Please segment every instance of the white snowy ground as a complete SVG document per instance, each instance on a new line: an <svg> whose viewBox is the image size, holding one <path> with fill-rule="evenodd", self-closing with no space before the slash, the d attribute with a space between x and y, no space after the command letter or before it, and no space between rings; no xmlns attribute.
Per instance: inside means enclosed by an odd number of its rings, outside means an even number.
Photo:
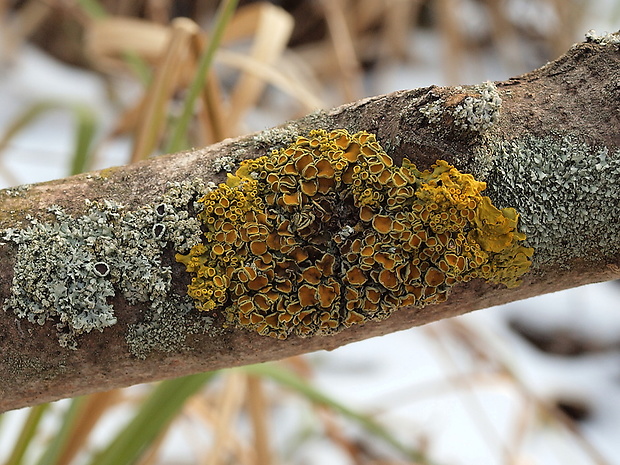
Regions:
<svg viewBox="0 0 620 465"><path fill-rule="evenodd" d="M481 311L452 320L356 343L328 353L320 352L310 356L316 366L316 386L357 410L377 414L378 419L398 431L402 440L427 447L438 463L455 465L494 464L529 464L552 465L605 463L620 465L620 283L604 283L531 299ZM29 103L47 101L79 102L98 109L103 128L111 123L112 112L101 81L91 74L59 65L28 46L14 63L1 65L0 74L0 131ZM0 188L16 183L33 183L66 176L74 123L69 112L59 110L46 116L19 135L1 155L0 165L11 172L0 171ZM370 93L377 94L399 89L443 83L435 40L418 34L412 39L415 61L384 69L370 84ZM515 320L539 330L572 332L597 349L573 357L543 353L511 329L508 322ZM589 414L578 424L581 434L602 457L587 453L581 439L537 409L537 405L559 399L584 404ZM348 464L350 460L318 439L306 442L297 453L295 463L318 464ZM483 61L464 70L462 83L501 79L525 70L504 71L496 63ZM613 0L593 2L582 32L594 27L601 32L615 30L604 13ZM105 147L96 168L126 163L126 146L119 142ZM171 463L192 463L191 455L179 452L177 433L165 448ZM22 412L11 412L3 426L0 441L0 458L10 443L6 421L21 422ZM261 122L250 130L260 129L281 122L271 115L256 114L253 120ZM285 413L278 421L278 429L285 430L289 418ZM524 9L534 2L523 1Z"/></svg>

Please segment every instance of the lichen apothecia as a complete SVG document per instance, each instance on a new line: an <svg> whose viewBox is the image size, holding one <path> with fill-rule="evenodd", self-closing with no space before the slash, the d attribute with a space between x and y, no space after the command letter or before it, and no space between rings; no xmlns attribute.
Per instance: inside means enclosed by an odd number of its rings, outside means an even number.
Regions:
<svg viewBox="0 0 620 465"><path fill-rule="evenodd" d="M352 135L344 129L330 131L314 130L288 147L273 151L270 155L242 162L237 172L198 201L204 206L199 216L204 232L201 243L194 245L188 253L175 256L193 276L187 290L200 311L224 311L228 323L279 338L295 335L331 334L357 323L385 318L401 306L422 307L444 301L455 284L477 278L511 287L519 285L521 276L530 268L533 249L520 245L526 236L517 229L519 214L512 208L497 209L482 192L487 185L440 159L428 170L421 171L406 158L398 167L378 143L374 135L363 131Z"/></svg>
<svg viewBox="0 0 620 465"><path fill-rule="evenodd" d="M192 300L186 296L178 296L172 285L172 269L161 260L169 244L177 251L186 252L200 242L201 224L188 210L195 197L205 195L212 187L197 182L171 183L158 203L132 211L113 201L86 201L86 215L73 216L57 205L48 208L53 221L30 217L27 227L0 230L0 240L14 243L16 255L10 294L3 304L3 309L33 324L43 325L50 321L55 322L60 346L77 350L79 336L94 331L102 331L116 324L117 320L114 298L120 294L129 304L141 307L142 318L128 329L127 342L130 351L141 359L154 349L170 351L181 348L187 334L202 330L207 322L188 318L193 309Z"/></svg>

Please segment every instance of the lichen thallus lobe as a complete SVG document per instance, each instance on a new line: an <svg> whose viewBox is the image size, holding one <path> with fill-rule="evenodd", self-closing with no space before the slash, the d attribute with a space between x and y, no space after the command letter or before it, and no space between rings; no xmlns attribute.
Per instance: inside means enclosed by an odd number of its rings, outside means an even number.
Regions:
<svg viewBox="0 0 620 465"><path fill-rule="evenodd" d="M193 276L187 291L200 311L224 311L228 323L279 338L295 335L330 334L357 323L385 318L397 308L405 306L421 307L446 300L451 287L478 277L511 287L519 284L519 279L530 267L533 250L519 244L526 236L517 230L518 213L512 208L497 209L486 196L480 194L486 185L439 159L428 171L420 171L407 159L398 167L379 145L374 135L363 131L352 135L345 130L315 130L286 148L273 151L270 155L242 162L237 172L198 201L204 206L198 215L204 231L201 243L194 245L187 254L177 254L177 258Z"/></svg>

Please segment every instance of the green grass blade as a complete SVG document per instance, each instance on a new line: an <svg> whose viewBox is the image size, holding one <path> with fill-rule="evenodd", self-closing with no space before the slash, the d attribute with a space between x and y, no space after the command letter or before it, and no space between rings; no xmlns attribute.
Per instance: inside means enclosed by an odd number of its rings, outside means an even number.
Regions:
<svg viewBox="0 0 620 465"><path fill-rule="evenodd" d="M127 51L123 53L123 58L126 64L140 82L146 87L151 82L152 78L152 73L151 68L147 62L141 58L137 52L131 51Z"/></svg>
<svg viewBox="0 0 620 465"><path fill-rule="evenodd" d="M234 13L239 0L225 0L220 5L217 13L215 27L205 51L200 58L198 69L187 93L184 103L182 113L173 128L170 140L165 151L169 153L176 152L187 148L187 137L189 125L194 112L195 103L199 96L206 82L206 78L221 40L226 27Z"/></svg>
<svg viewBox="0 0 620 465"><path fill-rule="evenodd" d="M84 406L86 399L85 395L81 397L73 398L69 407L62 419L62 424L57 434L47 448L45 452L39 461L37 465L55 465L62 454L63 450L73 431L76 419L79 417L80 409Z"/></svg>
<svg viewBox="0 0 620 465"><path fill-rule="evenodd" d="M63 110L69 109L73 112L76 123L75 142L73 154L71 161L70 174L77 174L86 171L89 165L90 159L90 148L96 132L97 122L94 112L88 107L84 105L50 101L42 101L34 104L27 108L14 118L0 138L0 151L4 149L17 134L24 129L42 115L50 111Z"/></svg>
<svg viewBox="0 0 620 465"><path fill-rule="evenodd" d="M252 374L271 379L277 383L290 389L297 392L311 402L317 404L325 406L351 420L358 424L374 436L385 442L403 454L409 459L417 462L421 464L425 464L429 463L427 458L421 453L411 448L404 445L390 434L385 428L368 416L358 413L333 399L316 389L304 380L293 373L274 364L259 364L245 367L242 369Z"/></svg>
<svg viewBox="0 0 620 465"><path fill-rule="evenodd" d="M28 415L17 440L12 450L11 454L4 465L20 465L27 450L35 434L44 414L49 408L50 404L46 403L35 406L29 410Z"/></svg>
<svg viewBox="0 0 620 465"><path fill-rule="evenodd" d="M215 372L209 372L171 380L165 381L156 386L151 394L141 405L139 410L133 418L101 452L93 460L90 465L115 465L135 463L142 453L146 451L159 434L175 416L182 407L187 399L201 389L203 385L214 377Z"/></svg>
<svg viewBox="0 0 620 465"><path fill-rule="evenodd" d="M28 107L14 118L7 126L0 138L0 151L4 149L17 134L31 123L42 114L58 107L57 103L45 101L47 102L42 102L36 103Z"/></svg>
<svg viewBox="0 0 620 465"><path fill-rule="evenodd" d="M109 15L105 8L101 5L99 1L95 0L78 0L77 3L85 13L93 19L102 19L108 17Z"/></svg>
<svg viewBox="0 0 620 465"><path fill-rule="evenodd" d="M94 114L90 108L82 105L74 105L73 109L76 122L75 145L71 163L70 174L73 175L87 171L90 165L91 159L91 146L96 133L97 121Z"/></svg>

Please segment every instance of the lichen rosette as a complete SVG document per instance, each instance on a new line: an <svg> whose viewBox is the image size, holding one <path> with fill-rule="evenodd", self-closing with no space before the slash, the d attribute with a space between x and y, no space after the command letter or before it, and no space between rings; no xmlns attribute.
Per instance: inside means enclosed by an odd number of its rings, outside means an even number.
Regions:
<svg viewBox="0 0 620 465"><path fill-rule="evenodd" d="M481 193L487 185L439 159L429 170L421 171L406 158L398 167L377 142L374 135L363 131L352 135L345 130L314 130L288 147L259 158L244 161L233 176L199 200L204 208L199 215L204 231L203 240L186 255L178 254L177 258L193 276L188 291L199 310L224 312L229 324L252 329L263 335L285 338L289 335L331 334L357 323L385 318L397 308L407 306L421 307L445 301L453 285L479 278L511 287L518 286L520 277L528 271L533 250L522 246L525 236L517 230L518 214L513 208L498 209Z"/></svg>

